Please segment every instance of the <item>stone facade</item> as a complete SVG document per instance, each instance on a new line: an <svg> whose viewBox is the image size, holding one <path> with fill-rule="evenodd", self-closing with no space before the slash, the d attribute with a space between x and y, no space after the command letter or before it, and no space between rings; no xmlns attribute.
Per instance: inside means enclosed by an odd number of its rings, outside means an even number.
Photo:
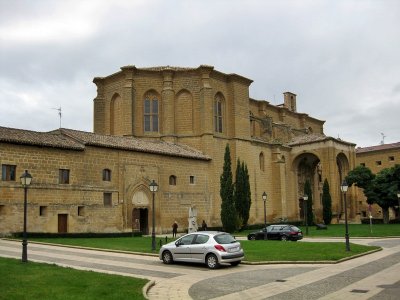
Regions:
<svg viewBox="0 0 400 300"><path fill-rule="evenodd" d="M297 111L296 94L285 92L282 105L273 105L265 100L258 100L248 97L251 80L236 74L226 74L204 65L197 68L164 67L142 68L127 66L107 77L96 77L97 95L94 100L94 133L62 129L47 133L39 133L9 129L0 130L1 165L15 165L19 175L27 168L34 178L29 191L29 231L59 232L60 214L68 216L68 232L104 232L138 230L151 232L152 196L147 186L153 178L160 186L155 196L156 233L170 232L173 221L177 220L181 230L187 229L188 209L196 208L199 220L204 219L210 227L220 226L220 198L219 193L225 145L230 145L234 172L237 158L246 163L249 170L252 200L249 224L264 223L264 204L261 196L265 190L268 195L266 208L268 222L276 222L281 218L297 221L302 219L302 199L305 179L311 180L313 191L314 213L318 222L322 220L322 185L325 178L329 181L333 205L334 222L340 221L344 210L340 185L347 172L355 166L354 144L323 135L323 121ZM3 180L0 184L0 233L21 231L23 191L17 179L13 181ZM356 220L360 212L356 201L350 200L347 208L351 219ZM60 169L70 169L70 182L67 186L58 182ZM101 180L104 170L111 171L111 181ZM107 200L111 192L112 204Z"/></svg>
<svg viewBox="0 0 400 300"><path fill-rule="evenodd" d="M395 164L400 164L400 142L396 142L398 143L383 144L375 146L365 147L360 147L356 148L356 165L363 165L367 167L375 174L386 168L390 168L395 166ZM355 201L360 204L360 210L362 218L369 218L369 208L366 202L366 198L363 193L362 189L356 188L354 191L354 195ZM381 208L377 205L372 205L371 210L371 214L373 218L383 219ZM395 218L395 213L393 210L389 210L390 218Z"/></svg>

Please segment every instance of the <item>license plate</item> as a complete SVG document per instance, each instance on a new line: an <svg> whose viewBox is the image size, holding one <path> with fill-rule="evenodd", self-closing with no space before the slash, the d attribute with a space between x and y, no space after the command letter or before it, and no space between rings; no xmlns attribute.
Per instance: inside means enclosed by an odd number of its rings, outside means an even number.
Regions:
<svg viewBox="0 0 400 300"><path fill-rule="evenodd" d="M239 251L239 247L238 246L236 247L229 248L229 252L235 252Z"/></svg>

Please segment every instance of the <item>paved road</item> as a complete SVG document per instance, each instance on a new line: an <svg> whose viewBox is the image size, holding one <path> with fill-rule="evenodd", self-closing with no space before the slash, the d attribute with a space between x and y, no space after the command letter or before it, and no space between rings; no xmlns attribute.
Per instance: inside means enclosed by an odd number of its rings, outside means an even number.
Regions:
<svg viewBox="0 0 400 300"><path fill-rule="evenodd" d="M157 257L108 252L34 244L30 243L28 247L28 260L50 263L82 269L142 278L151 280L155 283L148 292L149 299L292 299L377 299L381 300L392 299L399 299L400 291L400 237L392 239L352 239L353 243L376 245L383 247L382 251L334 265L317 264L251 265L240 265L236 267L223 267L217 270L208 270L205 266L180 264L168 266L162 264ZM21 243L12 241L0 240L0 256L21 258Z"/></svg>

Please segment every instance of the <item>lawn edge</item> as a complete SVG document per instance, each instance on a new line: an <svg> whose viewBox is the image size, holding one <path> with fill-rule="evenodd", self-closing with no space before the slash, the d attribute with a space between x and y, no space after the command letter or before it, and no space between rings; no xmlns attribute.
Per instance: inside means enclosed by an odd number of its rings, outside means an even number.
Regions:
<svg viewBox="0 0 400 300"><path fill-rule="evenodd" d="M369 251L357 254L334 261L326 261L328 260L322 261L263 261L257 262L247 261L245 260L241 262L241 264L250 265L258 265L279 264L336 264L344 262L353 259L367 255L383 250L384 249L380 247L377 249L369 250Z"/></svg>

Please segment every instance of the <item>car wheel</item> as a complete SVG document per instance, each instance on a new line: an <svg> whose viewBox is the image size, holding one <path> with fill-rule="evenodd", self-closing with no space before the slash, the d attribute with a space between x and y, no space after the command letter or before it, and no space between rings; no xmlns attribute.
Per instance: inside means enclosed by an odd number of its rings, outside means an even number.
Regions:
<svg viewBox="0 0 400 300"><path fill-rule="evenodd" d="M164 264L169 264L173 263L173 257L171 253L172 252L166 251L164 251L162 255L162 259Z"/></svg>
<svg viewBox="0 0 400 300"><path fill-rule="evenodd" d="M206 260L207 267L211 269L215 269L219 267L218 259L217 259L216 255L212 254L208 254L210 255L207 255Z"/></svg>
<svg viewBox="0 0 400 300"><path fill-rule="evenodd" d="M250 240L255 240L256 239L255 235L252 235L247 238Z"/></svg>
<svg viewBox="0 0 400 300"><path fill-rule="evenodd" d="M237 261L229 263L232 265L230 266L235 266L239 265L241 261Z"/></svg>
<svg viewBox="0 0 400 300"><path fill-rule="evenodd" d="M288 237L286 235L282 235L281 237L281 241L288 241Z"/></svg>

